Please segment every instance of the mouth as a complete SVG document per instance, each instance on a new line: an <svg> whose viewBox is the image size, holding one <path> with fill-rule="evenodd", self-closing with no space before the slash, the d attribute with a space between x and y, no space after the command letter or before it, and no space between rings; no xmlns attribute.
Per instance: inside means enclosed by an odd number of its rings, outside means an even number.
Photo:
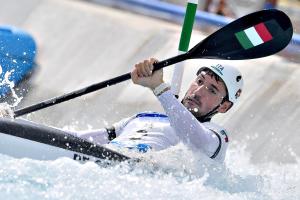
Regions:
<svg viewBox="0 0 300 200"><path fill-rule="evenodd" d="M201 103L197 101L193 98L189 97L186 98L186 99L188 103L191 103L195 106L200 107L201 105Z"/></svg>

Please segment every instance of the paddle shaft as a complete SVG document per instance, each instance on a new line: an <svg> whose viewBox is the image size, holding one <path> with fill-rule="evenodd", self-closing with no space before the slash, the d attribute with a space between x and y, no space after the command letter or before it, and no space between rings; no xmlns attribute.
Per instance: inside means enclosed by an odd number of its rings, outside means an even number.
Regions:
<svg viewBox="0 0 300 200"><path fill-rule="evenodd" d="M154 71L176 63L189 59L195 59L199 58L214 59L239 60L259 58L275 54L287 46L291 39L293 34L293 28L290 20L287 15L280 11L273 9L269 10L265 10L252 13L236 20L225 26L212 34L200 42L186 53L182 54L154 64ZM15 111L14 117L16 117L54 105L98 90L121 82L130 79L131 77L130 73L129 73L95 84L79 90L66 94L62 96L47 100L43 102ZM261 44L254 44L250 47L245 48L242 42L237 38L236 34L247 30L258 25L263 25L267 31L271 36L271 40L265 42Z"/></svg>
<svg viewBox="0 0 300 200"><path fill-rule="evenodd" d="M37 104L36 104L14 111L14 118L45 108L64 102L83 95L102 89L121 82L131 79L131 75L130 73L126 73L126 74L121 75L111 79L91 85L81 89L65 94L61 96L46 100ZM190 58L189 57L187 53L185 54L179 55L154 64L154 71L161 69L165 67L185 60Z"/></svg>

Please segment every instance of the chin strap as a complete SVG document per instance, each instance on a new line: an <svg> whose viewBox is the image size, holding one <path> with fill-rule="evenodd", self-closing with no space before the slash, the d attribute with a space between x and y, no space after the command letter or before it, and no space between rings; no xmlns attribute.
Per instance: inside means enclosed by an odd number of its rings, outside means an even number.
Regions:
<svg viewBox="0 0 300 200"><path fill-rule="evenodd" d="M202 122L202 123L211 121L211 119L214 115L218 113L217 109L221 106L222 103L223 104L226 100L226 98L223 98L220 104L219 103L216 107L209 112L203 116L199 117L196 117L198 121Z"/></svg>

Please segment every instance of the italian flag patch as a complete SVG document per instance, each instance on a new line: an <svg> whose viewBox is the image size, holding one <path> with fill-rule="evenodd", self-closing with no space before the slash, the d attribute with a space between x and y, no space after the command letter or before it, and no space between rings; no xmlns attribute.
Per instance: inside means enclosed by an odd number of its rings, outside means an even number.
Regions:
<svg viewBox="0 0 300 200"><path fill-rule="evenodd" d="M265 25L264 23L260 23L256 25L246 29L237 33L235 33L235 35L242 47L246 50L272 40L273 37L268 29Z"/></svg>

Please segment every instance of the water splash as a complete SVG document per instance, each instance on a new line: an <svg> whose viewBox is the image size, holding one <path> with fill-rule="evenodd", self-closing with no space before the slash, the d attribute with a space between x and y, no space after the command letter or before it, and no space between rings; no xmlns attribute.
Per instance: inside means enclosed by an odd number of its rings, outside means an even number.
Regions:
<svg viewBox="0 0 300 200"><path fill-rule="evenodd" d="M299 199L300 195L299 189L300 179L298 164L281 165L270 163L263 165L254 165L249 163L250 157L245 151L238 147L231 148L225 165L219 165L200 153L195 154L183 145L178 145L171 149L159 152L152 152L143 155L143 162L135 163L123 163L103 168L92 162L81 164L70 159L62 158L55 161L38 161L27 159L14 159L0 154L0 196L4 199L68 199L72 200L83 199L180 199L212 199L229 200L252 199L256 200Z"/></svg>
<svg viewBox="0 0 300 200"><path fill-rule="evenodd" d="M200 152L193 152L182 144L160 152L150 152L141 156L143 161L138 163L123 163L103 168L93 163L80 164L67 158L62 158L55 161L38 161L27 159L15 159L0 154L0 196L4 199L71 199L151 199L207 199L234 200L238 199L271 200L289 200L300 199L300 190L299 157L295 164L284 164L268 163L255 165L250 162L251 155L246 151L246 145L240 142L232 141L228 151L225 165L219 165ZM72 127L64 127L69 130L76 130ZM131 156L141 157L133 152Z"/></svg>
<svg viewBox="0 0 300 200"><path fill-rule="evenodd" d="M8 71L4 74L4 78L1 80L0 85L0 86L4 86L7 87L7 85L11 93L11 96L14 100L12 104L11 103L10 107L14 107L18 105L21 101L23 97L21 95L20 97L17 95L15 89L14 91L15 84L14 82L10 80L10 78L11 74L15 72L15 70L10 70L12 71Z"/></svg>
<svg viewBox="0 0 300 200"><path fill-rule="evenodd" d="M275 200L280 199L289 200L300 199L300 175L298 171L299 159L297 159L297 163L281 165L273 163L268 163L260 165L255 165L250 162L250 155L246 150L246 144L233 141L228 151L225 165L220 165L210 159L200 152L193 152L182 144L173 147L159 152L151 151L145 154L131 153L130 157L141 157L142 162L134 163L128 163L124 162L103 168L92 162L81 164L65 157L54 161L39 161L27 159L16 159L0 154L0 196L4 199L49 199L53 200L60 199L74 200L81 199L149 199L204 199L237 200L243 199L256 200ZM75 127L64 127L70 131L77 129L76 124Z"/></svg>
<svg viewBox="0 0 300 200"><path fill-rule="evenodd" d="M0 103L0 118L6 117L13 118L14 116L14 114L11 107L8 103L4 102L6 103Z"/></svg>

